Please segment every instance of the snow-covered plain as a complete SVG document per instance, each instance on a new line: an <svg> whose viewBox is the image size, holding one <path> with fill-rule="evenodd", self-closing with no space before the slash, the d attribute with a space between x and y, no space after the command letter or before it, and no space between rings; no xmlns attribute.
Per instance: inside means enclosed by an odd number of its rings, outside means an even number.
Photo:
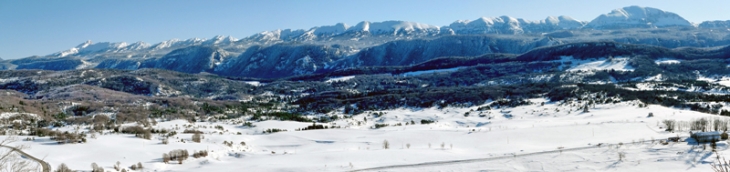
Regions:
<svg viewBox="0 0 730 172"><path fill-rule="evenodd" d="M384 169L375 171L632 171L709 171L715 156L709 149L703 150L683 142L667 145L655 143L632 143L643 140L662 139L678 135L686 137L687 133L674 133L662 131L660 121L667 119L686 121L697 118L718 116L691 111L651 105L639 108L638 102L625 102L613 104L597 105L586 112L579 110L580 104L566 104L539 99L531 99L532 105L477 111L478 106L463 108L453 108L399 109L366 113L340 119L326 125L342 126L336 129L293 131L312 124L289 121L269 121L253 122L254 127L247 127L228 121L191 123L181 120L159 122L154 128L174 129L179 133L171 138L169 145L161 144L160 136L154 135L152 140L141 139L127 134L103 134L89 139L88 143L59 145L45 137L37 138L33 141L21 141L14 143L32 146L26 152L48 162L55 168L61 163L66 163L73 170L90 170L90 164L95 162L109 171L118 160L125 168L140 161L144 166L144 171L348 171L383 166L504 156L508 158L489 161ZM190 151L209 150L210 156L203 158L190 158L181 164L161 162L162 154L175 149L186 149ZM603 147L528 156L509 156L548 151L595 146L600 143L607 144L626 143L618 148ZM191 134L181 134L188 124L204 132L204 140L200 143L191 142ZM263 135L264 130L272 128L285 129L289 131ZM77 131L76 126L57 128L62 131ZM724 143L719 148L720 154L729 154ZM618 161L618 152L627 153L624 161ZM437 121L431 124L420 124L422 119ZM386 139L390 144L390 149L383 149L383 143ZM222 141L233 141L233 146L225 146ZM374 129L376 123L390 126ZM404 125L413 120L415 125ZM78 131L87 131L83 125ZM381 117L372 114L382 112ZM224 129L215 129L218 124ZM653 117L646 116L653 112Z"/></svg>

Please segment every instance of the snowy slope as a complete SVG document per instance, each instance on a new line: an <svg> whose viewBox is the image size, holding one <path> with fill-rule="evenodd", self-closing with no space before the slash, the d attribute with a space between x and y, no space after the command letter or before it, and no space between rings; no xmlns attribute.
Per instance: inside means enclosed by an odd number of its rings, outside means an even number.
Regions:
<svg viewBox="0 0 730 172"><path fill-rule="evenodd" d="M563 57L563 61L571 61L571 67L566 70L569 71L599 71L604 70L627 71L632 71L635 69L629 65L629 58L618 57L611 59L587 60L576 60L569 57Z"/></svg>
<svg viewBox="0 0 730 172"><path fill-rule="evenodd" d="M636 28L657 28L678 26L685 27L694 27L690 22L675 13L663 11L655 8L634 6L630 6L619 9L616 9L607 14L602 14L590 22L585 26L586 28L601 29L613 29Z"/></svg>

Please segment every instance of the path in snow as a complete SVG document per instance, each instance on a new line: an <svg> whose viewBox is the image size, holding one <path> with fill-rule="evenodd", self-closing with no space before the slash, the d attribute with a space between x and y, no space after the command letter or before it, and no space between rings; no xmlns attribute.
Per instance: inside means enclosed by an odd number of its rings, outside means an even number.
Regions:
<svg viewBox="0 0 730 172"><path fill-rule="evenodd" d="M614 146L619 144L602 144L594 146L589 146L572 148L557 150L536 152L523 154L514 154L511 156L501 156L485 158L466 159L460 160L439 161L419 163L413 164L393 165L377 167L367 168L350 171L352 172L367 171L380 171L388 169L401 168L408 168L430 166L449 165L461 163L469 163L487 161L498 160L512 158L529 156L540 155L555 153L560 153L565 152L582 150L596 148L601 148L605 146ZM657 139L653 140L638 141L637 143L645 143L649 142L653 143L664 139ZM625 143L630 143L629 141Z"/></svg>

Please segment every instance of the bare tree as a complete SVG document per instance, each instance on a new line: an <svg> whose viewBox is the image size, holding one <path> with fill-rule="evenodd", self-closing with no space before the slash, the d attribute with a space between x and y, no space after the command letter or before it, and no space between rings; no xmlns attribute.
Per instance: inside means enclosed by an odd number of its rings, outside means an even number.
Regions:
<svg viewBox="0 0 730 172"><path fill-rule="evenodd" d="M54 171L57 172L71 172L74 171L70 169L66 164L62 163L57 167L58 168Z"/></svg>
<svg viewBox="0 0 730 172"><path fill-rule="evenodd" d="M91 164L92 170L92 172L104 172L104 169L96 164L97 163L93 163Z"/></svg>
<svg viewBox="0 0 730 172"><path fill-rule="evenodd" d="M114 168L116 171L120 171L121 167L120 164L121 164L118 160L114 166Z"/></svg>
<svg viewBox="0 0 730 172"><path fill-rule="evenodd" d="M17 141L17 136L10 135L4 139L0 140L0 171L4 171L6 170L16 172L29 172L38 170L38 164L22 159L19 153L15 152L28 148L28 145L12 146L8 145Z"/></svg>
<svg viewBox="0 0 730 172"><path fill-rule="evenodd" d="M619 161L623 161L624 158L625 160L625 155L626 157L625 152L619 152L618 151Z"/></svg>
<svg viewBox="0 0 730 172"><path fill-rule="evenodd" d="M666 131L673 131L675 130L675 126L676 122L675 120L663 120L662 123L664 123L666 127Z"/></svg>
<svg viewBox="0 0 730 172"><path fill-rule="evenodd" d="M389 149L390 147L390 143L386 140L384 140L383 145L383 149Z"/></svg>
<svg viewBox="0 0 730 172"><path fill-rule="evenodd" d="M725 160L725 158L720 156L720 155L715 152L717 154L717 158L716 156L718 162L717 163L713 163L712 166L714 172L730 172L730 161Z"/></svg>

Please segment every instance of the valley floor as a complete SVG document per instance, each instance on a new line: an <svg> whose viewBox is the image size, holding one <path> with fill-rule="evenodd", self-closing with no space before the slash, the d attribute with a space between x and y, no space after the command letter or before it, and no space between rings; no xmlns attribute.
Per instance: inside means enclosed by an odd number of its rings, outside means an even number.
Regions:
<svg viewBox="0 0 730 172"><path fill-rule="evenodd" d="M652 140L678 136L685 138L689 136L688 132L666 132L661 121L667 119L686 121L703 117L723 118L718 116L691 111L658 106L638 107L637 102L597 105L588 112L578 111L577 105L552 103L542 99L532 99L532 105L477 111L478 106L463 108L400 109L385 111L379 116L368 113L340 119L328 124L342 127L333 129L294 131L312 124L297 122L272 120L252 123L256 127L244 127L235 120L215 122L197 122L191 126L205 133L201 143L191 142L191 134L182 134L189 122L182 120L159 122L154 128L176 130L179 134L171 138L169 144L161 144L160 136L156 135L150 140L141 139L128 134L98 134L86 143L58 145L46 137L39 137L32 141L18 141L13 144L31 145L25 152L47 161L54 169L61 163L67 164L71 169L91 171L91 163L96 163L108 170L118 161L124 168L140 162L144 165L143 171L349 171L387 166L427 163L405 167L376 169L372 171L615 171L710 171L716 155L710 148L681 142L664 145ZM180 165L176 162L168 164L162 163L162 154L175 149L186 149L192 151L209 150L209 156L202 158L189 158ZM719 142L716 151L722 155L730 155L725 142ZM432 162L487 158L495 159L463 162L428 164ZM57 129L69 131L86 131L86 126L69 126ZM262 134L264 130L273 128L289 130L270 134ZM420 124L420 120L434 120L433 124ZM390 124L374 130L374 124ZM223 145L224 141L234 142L231 146ZM389 150L383 147L385 141L389 142ZM527 155L526 154L549 151L543 154ZM619 161L619 153L626 155ZM404 125L412 121L416 124Z"/></svg>

